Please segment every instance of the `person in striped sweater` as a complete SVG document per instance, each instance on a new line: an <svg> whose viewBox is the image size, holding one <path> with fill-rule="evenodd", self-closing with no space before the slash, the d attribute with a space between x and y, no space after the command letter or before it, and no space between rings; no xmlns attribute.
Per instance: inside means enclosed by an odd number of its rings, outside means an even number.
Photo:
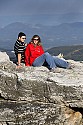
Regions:
<svg viewBox="0 0 83 125"><path fill-rule="evenodd" d="M16 56L17 62L17 68L20 68L21 67L21 63L24 63L24 55L25 49L27 45L27 43L25 43L26 36L27 35L22 32L21 31L18 35L18 37L15 43L14 47L14 51Z"/></svg>

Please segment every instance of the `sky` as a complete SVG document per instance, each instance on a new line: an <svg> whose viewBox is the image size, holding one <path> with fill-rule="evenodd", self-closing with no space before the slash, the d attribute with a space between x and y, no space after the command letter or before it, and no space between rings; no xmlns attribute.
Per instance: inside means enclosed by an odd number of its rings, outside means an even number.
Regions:
<svg viewBox="0 0 83 125"><path fill-rule="evenodd" d="M83 0L0 0L0 27L3 26L8 25L6 24L11 23L17 21L22 21L26 20L25 22L27 22L27 19L31 22L33 20L35 20L35 24L38 19L38 15L44 15L48 15L50 17L51 15L55 15L57 14L61 16L61 15L69 13L78 14L78 16L75 18L81 18L78 20L83 20L83 18L80 16L79 15L79 13L83 13ZM55 22L57 23L58 22L57 17L56 18ZM40 19L43 17L41 16L40 18ZM44 20L44 19L42 20L43 22ZM52 19L51 21L53 22ZM35 18L32 18L33 17Z"/></svg>

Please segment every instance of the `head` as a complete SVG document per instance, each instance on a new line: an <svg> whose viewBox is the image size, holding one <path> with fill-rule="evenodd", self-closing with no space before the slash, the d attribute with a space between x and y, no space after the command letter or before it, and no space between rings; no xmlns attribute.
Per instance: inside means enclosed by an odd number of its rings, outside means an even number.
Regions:
<svg viewBox="0 0 83 125"><path fill-rule="evenodd" d="M35 45L41 45L41 40L39 36L38 35L34 35L31 40L31 44L32 43Z"/></svg>
<svg viewBox="0 0 83 125"><path fill-rule="evenodd" d="M22 42L24 42L26 38L26 35L22 32L21 31L18 35L18 40Z"/></svg>

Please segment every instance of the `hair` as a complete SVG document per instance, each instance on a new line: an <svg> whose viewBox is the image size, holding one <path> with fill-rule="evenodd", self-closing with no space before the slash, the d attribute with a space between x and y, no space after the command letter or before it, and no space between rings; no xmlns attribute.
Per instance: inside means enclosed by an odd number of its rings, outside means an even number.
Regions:
<svg viewBox="0 0 83 125"><path fill-rule="evenodd" d="M31 43L35 44L33 42L34 38L38 38L38 44L36 45L41 45L41 40L39 36L38 35L34 35L31 40L30 43Z"/></svg>
<svg viewBox="0 0 83 125"><path fill-rule="evenodd" d="M18 39L20 37L21 39L22 36L26 36L26 34L22 32L21 31L18 35Z"/></svg>

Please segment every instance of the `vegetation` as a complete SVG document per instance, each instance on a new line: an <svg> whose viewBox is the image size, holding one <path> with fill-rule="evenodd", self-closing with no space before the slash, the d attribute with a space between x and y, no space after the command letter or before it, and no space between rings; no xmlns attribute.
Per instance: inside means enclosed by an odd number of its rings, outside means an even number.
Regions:
<svg viewBox="0 0 83 125"><path fill-rule="evenodd" d="M76 45L72 46L68 46L54 47L53 48L46 50L52 55L56 55L56 56L61 53L63 54L65 59L72 59L76 61L82 61L83 59L83 45Z"/></svg>

